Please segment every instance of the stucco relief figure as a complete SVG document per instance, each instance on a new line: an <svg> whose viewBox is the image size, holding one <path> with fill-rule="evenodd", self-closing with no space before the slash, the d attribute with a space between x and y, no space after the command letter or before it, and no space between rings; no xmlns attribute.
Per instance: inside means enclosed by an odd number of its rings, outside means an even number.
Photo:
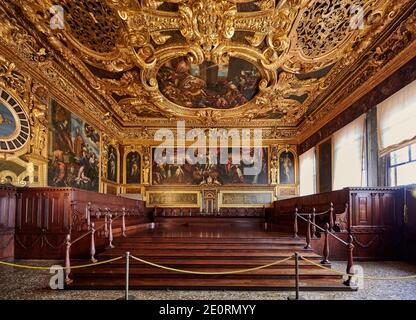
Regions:
<svg viewBox="0 0 416 320"><path fill-rule="evenodd" d="M273 157L271 163L270 176L271 174L271 184L278 184L278 169L279 171L278 165L278 161L276 157Z"/></svg>
<svg viewBox="0 0 416 320"><path fill-rule="evenodd" d="M146 155L143 160L143 184L149 184L150 178L150 165L151 167L150 157Z"/></svg>

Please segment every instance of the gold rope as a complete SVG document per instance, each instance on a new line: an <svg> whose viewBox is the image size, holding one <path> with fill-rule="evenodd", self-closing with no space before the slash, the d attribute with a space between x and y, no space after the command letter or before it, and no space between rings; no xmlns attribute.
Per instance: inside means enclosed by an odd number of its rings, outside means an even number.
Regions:
<svg viewBox="0 0 416 320"><path fill-rule="evenodd" d="M395 281L409 279L416 279L416 275L397 277L385 277L387 278L379 277L367 277L363 275L359 275L351 274L332 269L328 267L326 267L319 263L309 260L306 258L302 256L300 256L301 259L307 262L326 270L332 271L333 272L344 276L355 277L359 277L368 280L383 280L390 281L388 280Z"/></svg>
<svg viewBox="0 0 416 320"><path fill-rule="evenodd" d="M142 259L138 258L134 256L131 256L132 259L158 268L181 273L193 274L208 275L220 275L233 274L244 273L248 272L267 268L287 261L292 259L293 255L282 260L276 261L269 264L264 265L257 267L246 269L233 271L213 272L202 272L178 269L164 266L155 263Z"/></svg>
<svg viewBox="0 0 416 320"><path fill-rule="evenodd" d="M122 259L125 256L122 256L104 261L89 264L66 267L62 267L62 269L77 269L90 267L108 263ZM0 264L12 267L22 268L24 269L45 270L51 270L49 269L53 266L48 267L40 266L18 265L20 264L9 263L4 261L0 261Z"/></svg>

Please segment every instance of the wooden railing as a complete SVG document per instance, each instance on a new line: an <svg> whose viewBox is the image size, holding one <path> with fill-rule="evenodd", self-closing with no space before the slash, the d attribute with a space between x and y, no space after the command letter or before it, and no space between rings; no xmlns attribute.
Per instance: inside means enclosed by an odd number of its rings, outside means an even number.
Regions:
<svg viewBox="0 0 416 320"><path fill-rule="evenodd" d="M299 228L298 229L299 218L302 221L307 223L306 230L306 240L305 249L311 249L312 247L311 243L313 239L319 239L316 235L318 230L324 234L324 243L321 264L330 264L329 257L330 252L329 241L329 235L344 245L346 249L347 263L346 273L350 274L354 262L353 259L353 252L354 248L353 241L353 237L349 228L348 233L348 243L336 235L334 231L334 213L332 202L329 209L323 212L317 213L314 207L311 213L299 213L298 208L295 208L294 217L294 238L299 238L298 234ZM316 222L316 216L326 215L329 214L329 222L325 223L324 227L319 226ZM347 285L350 280L349 278L346 282ZM348 210L348 206L346 206L346 211Z"/></svg>
<svg viewBox="0 0 416 320"><path fill-rule="evenodd" d="M135 210L123 208L119 211L106 208L99 208L94 211L91 203L88 203L86 208L85 221L88 231L79 236L75 240L71 240L71 233L67 234L65 242L65 281L68 285L73 282L69 277L71 270L70 268L71 264L71 248L81 240L89 236L90 236L90 259L92 263L96 263L99 261L95 258L96 250L96 233L102 229L104 229L105 236L108 240L107 250L115 247L113 243L114 239L113 228L113 223L120 218L122 219L121 232L122 237L127 237L126 216L140 215L140 212L135 213ZM99 221L102 217L105 222L96 228L95 222L91 220ZM83 213L77 212L75 214L81 214Z"/></svg>

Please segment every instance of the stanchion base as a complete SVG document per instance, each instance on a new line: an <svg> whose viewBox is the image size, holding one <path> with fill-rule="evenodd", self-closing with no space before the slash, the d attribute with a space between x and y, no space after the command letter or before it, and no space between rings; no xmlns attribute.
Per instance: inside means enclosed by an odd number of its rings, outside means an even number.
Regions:
<svg viewBox="0 0 416 320"><path fill-rule="evenodd" d="M301 296L298 297L298 298L295 296L290 296L286 299L290 301L299 300L307 300L307 299Z"/></svg>
<svg viewBox="0 0 416 320"><path fill-rule="evenodd" d="M136 300L136 297L132 295L129 295L128 298L128 300ZM123 297L116 299L118 300L122 300L126 301L126 299L124 295Z"/></svg>

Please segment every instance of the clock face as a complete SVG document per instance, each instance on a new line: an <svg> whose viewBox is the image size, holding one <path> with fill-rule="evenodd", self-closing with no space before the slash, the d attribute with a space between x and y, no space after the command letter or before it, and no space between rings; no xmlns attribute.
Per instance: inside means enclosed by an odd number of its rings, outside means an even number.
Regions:
<svg viewBox="0 0 416 320"><path fill-rule="evenodd" d="M0 152L12 152L20 149L28 142L30 135L30 125L26 113L19 103L12 95L0 88Z"/></svg>

